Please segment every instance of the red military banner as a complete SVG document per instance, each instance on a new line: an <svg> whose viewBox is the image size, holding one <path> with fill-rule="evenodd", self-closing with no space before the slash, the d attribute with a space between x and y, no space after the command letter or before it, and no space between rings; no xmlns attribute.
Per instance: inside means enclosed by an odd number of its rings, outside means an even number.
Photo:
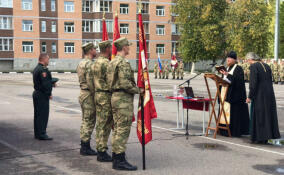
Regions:
<svg viewBox="0 0 284 175"><path fill-rule="evenodd" d="M139 22L139 56L138 71L137 84L139 88L141 88L145 89L145 93L143 97L140 96L139 103L138 113L137 118L137 135L140 142L142 145L142 122L144 122L144 124L145 144L152 140L152 130L151 119L156 118L157 118L157 115L151 90L150 84L149 77L147 62L148 57L147 54L147 47L144 32L142 17L141 13L138 14ZM142 121L141 110L141 98L143 98L144 105L144 121Z"/></svg>
<svg viewBox="0 0 284 175"><path fill-rule="evenodd" d="M112 56L111 59L112 59L116 56L117 52L117 50L114 44L114 41L120 38L120 33L118 23L118 14L116 13L114 21L114 25L113 38L112 52Z"/></svg>
<svg viewBox="0 0 284 175"><path fill-rule="evenodd" d="M105 17L103 17L102 24L102 31L103 29L102 33L103 31L102 41L105 41L109 39L108 36L107 28L106 24Z"/></svg>

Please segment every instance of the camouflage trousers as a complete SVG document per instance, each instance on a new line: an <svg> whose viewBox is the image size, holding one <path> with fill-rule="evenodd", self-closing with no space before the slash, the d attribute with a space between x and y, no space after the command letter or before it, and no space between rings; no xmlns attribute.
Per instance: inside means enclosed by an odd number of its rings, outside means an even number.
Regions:
<svg viewBox="0 0 284 175"><path fill-rule="evenodd" d="M111 130L113 123L112 113L111 108L111 95L110 93L102 92L96 92L95 98L96 110L96 147L99 152L104 152L108 149L107 144L108 140Z"/></svg>
<svg viewBox="0 0 284 175"><path fill-rule="evenodd" d="M154 70L155 79L156 78L158 77L158 71Z"/></svg>
<svg viewBox="0 0 284 175"><path fill-rule="evenodd" d="M96 122L96 113L94 105L93 96L90 96L90 95L84 98L80 97L79 98L79 102L81 106L82 112L82 122L80 132L80 137L83 142L87 142L90 141Z"/></svg>
<svg viewBox="0 0 284 175"><path fill-rule="evenodd" d="M172 75L173 79L175 79L176 71L176 69L173 69L172 71Z"/></svg>
<svg viewBox="0 0 284 175"><path fill-rule="evenodd" d="M178 77L183 78L184 74L184 71L182 70L178 70L178 73L177 78L180 78Z"/></svg>
<svg viewBox="0 0 284 175"><path fill-rule="evenodd" d="M133 108L134 110L133 103L134 95L123 92L114 92L112 95L111 99L112 109L114 124L114 128L112 138L112 152L116 153L117 154L124 153L126 150L126 144L128 140L130 133L132 122L133 114Z"/></svg>
<svg viewBox="0 0 284 175"><path fill-rule="evenodd" d="M278 82L279 80L279 74L277 73L273 73L273 76L274 82Z"/></svg>
<svg viewBox="0 0 284 175"><path fill-rule="evenodd" d="M160 80L163 76L163 73L159 71L159 78Z"/></svg>

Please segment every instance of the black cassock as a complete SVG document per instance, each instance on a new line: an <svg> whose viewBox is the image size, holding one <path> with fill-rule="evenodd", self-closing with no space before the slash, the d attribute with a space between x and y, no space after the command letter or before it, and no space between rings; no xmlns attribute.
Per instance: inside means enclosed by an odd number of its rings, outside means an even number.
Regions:
<svg viewBox="0 0 284 175"><path fill-rule="evenodd" d="M246 103L246 91L244 77L244 72L242 68L238 65L237 65L232 75L228 74L227 79L231 81L231 83L229 87L227 96L226 101L230 103L230 127L231 135L235 137L239 137L242 135L248 135L249 133L249 117L248 106ZM223 135L228 135L226 131L221 129L220 132ZM230 72L232 68L233 70L234 65L229 67L228 72Z"/></svg>
<svg viewBox="0 0 284 175"><path fill-rule="evenodd" d="M275 96L272 81L272 75L270 67L266 64L261 62L256 62L250 66L250 88L249 97L252 101L252 112L251 116L252 120L251 137L252 141L265 141L271 139L275 139L280 138L279 128L278 125L277 112Z"/></svg>

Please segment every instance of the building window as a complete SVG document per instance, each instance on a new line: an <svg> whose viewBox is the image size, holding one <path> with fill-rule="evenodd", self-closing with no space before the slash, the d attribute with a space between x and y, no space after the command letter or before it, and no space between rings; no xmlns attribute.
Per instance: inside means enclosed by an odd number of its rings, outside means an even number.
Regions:
<svg viewBox="0 0 284 175"><path fill-rule="evenodd" d="M147 53L150 53L149 45L149 41L146 41ZM137 48L136 46L137 50L137 52L138 54L140 50L139 46L140 48L139 42L138 40L137 44Z"/></svg>
<svg viewBox="0 0 284 175"><path fill-rule="evenodd" d="M41 32L46 32L46 21L41 21Z"/></svg>
<svg viewBox="0 0 284 175"><path fill-rule="evenodd" d="M172 30L172 34L175 35L179 35L180 33L178 27L178 25L174 24L171 25Z"/></svg>
<svg viewBox="0 0 284 175"><path fill-rule="evenodd" d="M91 21L87 20L83 20L82 23L82 32L91 32Z"/></svg>
<svg viewBox="0 0 284 175"><path fill-rule="evenodd" d="M55 33L56 31L56 21L51 21L51 32Z"/></svg>
<svg viewBox="0 0 284 175"><path fill-rule="evenodd" d="M144 14L149 14L149 4L147 3L142 3L142 8L141 13ZM139 11L139 5L137 2L137 14Z"/></svg>
<svg viewBox="0 0 284 175"><path fill-rule="evenodd" d="M143 25L144 26L144 30L145 34L149 34L149 23L148 22L144 22ZM137 33L139 33L139 23L137 23Z"/></svg>
<svg viewBox="0 0 284 175"><path fill-rule="evenodd" d="M31 41L23 41L22 44L23 52L26 53L32 53L33 51L33 42Z"/></svg>
<svg viewBox="0 0 284 175"><path fill-rule="evenodd" d="M93 1L87 0L83 0L82 3L82 11L85 12L91 12L91 9Z"/></svg>
<svg viewBox="0 0 284 175"><path fill-rule="evenodd" d="M0 51L13 51L13 39L1 38L0 39Z"/></svg>
<svg viewBox="0 0 284 175"><path fill-rule="evenodd" d="M93 32L101 32L101 27L102 29L101 25L102 27L101 22L103 21L98 20L94 20L93 23Z"/></svg>
<svg viewBox="0 0 284 175"><path fill-rule="evenodd" d="M156 34L159 35L165 35L165 26L163 25L157 25L156 28Z"/></svg>
<svg viewBox="0 0 284 175"><path fill-rule="evenodd" d="M111 6L112 8L112 1L108 1L102 0L100 2L100 12L105 12L103 11L107 12L111 12L112 11Z"/></svg>
<svg viewBox="0 0 284 175"><path fill-rule="evenodd" d="M156 15L159 16L165 16L165 7L163 6L156 6Z"/></svg>
<svg viewBox="0 0 284 175"><path fill-rule="evenodd" d="M22 0L22 10L32 10L32 0Z"/></svg>
<svg viewBox="0 0 284 175"><path fill-rule="evenodd" d="M163 44L156 44L156 53L159 54L165 54L165 45Z"/></svg>
<svg viewBox="0 0 284 175"><path fill-rule="evenodd" d="M22 31L33 31L33 21L31 20L23 20L22 23Z"/></svg>
<svg viewBox="0 0 284 175"><path fill-rule="evenodd" d="M7 30L12 29L12 17L0 17L0 29L2 29Z"/></svg>
<svg viewBox="0 0 284 175"><path fill-rule="evenodd" d="M52 45L52 53L56 53L57 48L56 47L56 43L53 42Z"/></svg>
<svg viewBox="0 0 284 175"><path fill-rule="evenodd" d="M106 21L107 31L108 32L112 33L113 31L113 21Z"/></svg>
<svg viewBox="0 0 284 175"><path fill-rule="evenodd" d="M120 24L120 34L128 34L129 32L129 24L122 24L124 23Z"/></svg>
<svg viewBox="0 0 284 175"><path fill-rule="evenodd" d="M41 47L41 51L42 53L46 53L47 47L46 42L42 42Z"/></svg>
<svg viewBox="0 0 284 175"><path fill-rule="evenodd" d="M5 8L13 8L13 0L0 0L0 7Z"/></svg>
<svg viewBox="0 0 284 175"><path fill-rule="evenodd" d="M51 11L56 11L56 0L51 0Z"/></svg>
<svg viewBox="0 0 284 175"><path fill-rule="evenodd" d="M120 4L120 14L128 14L129 9L129 5L127 4Z"/></svg>
<svg viewBox="0 0 284 175"><path fill-rule="evenodd" d="M64 1L64 11L67 12L74 12L74 2L72 1Z"/></svg>
<svg viewBox="0 0 284 175"><path fill-rule="evenodd" d="M75 48L74 43L70 42L66 42L65 44L64 42L64 47L65 53L74 53L75 52Z"/></svg>
<svg viewBox="0 0 284 175"><path fill-rule="evenodd" d="M74 22L64 22L64 25L65 33L74 33Z"/></svg>
<svg viewBox="0 0 284 175"><path fill-rule="evenodd" d="M46 0L41 0L41 11L46 11Z"/></svg>

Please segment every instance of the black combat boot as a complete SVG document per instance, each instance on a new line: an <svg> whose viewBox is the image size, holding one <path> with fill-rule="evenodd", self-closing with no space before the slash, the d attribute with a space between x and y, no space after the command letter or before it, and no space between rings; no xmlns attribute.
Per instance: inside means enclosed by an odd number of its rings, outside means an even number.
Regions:
<svg viewBox="0 0 284 175"><path fill-rule="evenodd" d="M108 155L106 151L104 152L99 152L98 150L97 161L102 162L112 162L112 157L109 155Z"/></svg>
<svg viewBox="0 0 284 175"><path fill-rule="evenodd" d="M92 156L97 155L97 152L90 147L90 141L86 142L81 141L81 145L80 154L86 156Z"/></svg>
<svg viewBox="0 0 284 175"><path fill-rule="evenodd" d="M120 153L122 154L114 154L113 161L113 169L118 170L134 171L138 170L137 169L137 166L134 166L127 162L126 158L125 157L125 153Z"/></svg>

